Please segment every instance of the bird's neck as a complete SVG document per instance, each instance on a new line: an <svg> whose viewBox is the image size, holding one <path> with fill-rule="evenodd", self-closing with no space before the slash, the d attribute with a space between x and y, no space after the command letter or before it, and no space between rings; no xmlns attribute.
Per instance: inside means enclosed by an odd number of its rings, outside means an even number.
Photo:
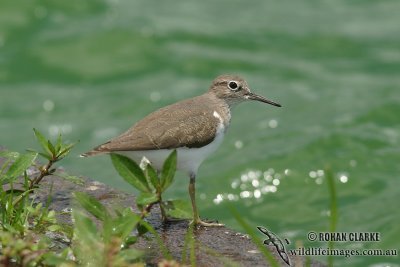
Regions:
<svg viewBox="0 0 400 267"><path fill-rule="evenodd" d="M230 124L231 118L231 106L228 101L225 100L218 97L214 94L211 92L209 92L203 95L203 96L207 98L207 103L209 104L208 108L212 113L217 112L222 119L226 130Z"/></svg>

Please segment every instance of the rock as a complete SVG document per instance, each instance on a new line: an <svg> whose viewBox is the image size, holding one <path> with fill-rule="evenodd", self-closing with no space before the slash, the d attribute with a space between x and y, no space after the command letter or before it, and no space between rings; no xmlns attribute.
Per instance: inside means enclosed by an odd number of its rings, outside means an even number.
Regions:
<svg viewBox="0 0 400 267"><path fill-rule="evenodd" d="M234 231L225 227L200 227L194 230L194 236L196 240L196 256L197 266L225 266L232 262L242 266L269 266L264 258L250 239L245 235ZM72 193L78 191L85 192L93 196L97 199L104 205L111 208L118 206L131 207L134 211L138 211L135 205L135 198L134 196L112 188L102 183L84 178L84 185L77 185L56 176L47 176L42 181L39 188L36 190L37 200L44 203L48 200L48 194L52 189L52 197L50 207L58 213L58 222L66 224L72 224L70 211L73 204L72 197ZM188 228L188 220L175 221L164 224L161 221L160 210L156 206L146 219L156 230L171 253L174 259L180 262L185 238ZM153 238L146 239L141 237L134 247L142 250L146 252L145 260L148 265L157 265L163 258L162 254L155 239ZM305 258L301 257L294 257L289 255L290 261L292 266L304 266ZM288 266L281 258L273 245L266 246L282 266ZM59 249L69 245L69 240L58 236L55 241ZM321 263L312 260L310 266L326 266ZM189 254L185 263L190 263ZM0 165L4 162L0 159Z"/></svg>
<svg viewBox="0 0 400 267"><path fill-rule="evenodd" d="M268 266L264 258L250 239L245 235L234 231L225 227L200 227L194 230L194 235L197 243L196 254L197 266L225 266L224 261L233 261L241 266ZM83 191L95 197L104 205L110 207L115 207L121 205L125 207L131 207L134 211L138 211L135 205L135 197L131 195L112 188L102 183L88 179L84 179L85 183L83 186L73 184L55 176L50 176L45 178L37 193L41 200L45 202L52 183L53 197L50 208L59 212L71 209L71 194L76 191ZM146 220L155 228L165 244L166 244L174 259L181 261L183 245L188 226L189 221L185 220L170 222L164 225L161 221L160 210L155 206ZM155 264L164 259L155 239L151 239L147 240L142 238L133 246L146 252L145 261L150 264ZM283 267L288 265L281 259L274 246L267 246ZM69 214L64 213L59 215L59 219L63 223L71 224L71 219ZM304 258L289 256L292 263L298 262L304 263ZM310 266L325 266L318 262L312 261Z"/></svg>

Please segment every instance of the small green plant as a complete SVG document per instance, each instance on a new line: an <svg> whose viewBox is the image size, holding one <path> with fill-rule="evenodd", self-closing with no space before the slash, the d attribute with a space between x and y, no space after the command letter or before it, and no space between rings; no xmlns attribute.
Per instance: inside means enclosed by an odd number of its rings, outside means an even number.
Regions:
<svg viewBox="0 0 400 267"><path fill-rule="evenodd" d="M73 194L77 201L86 212L83 212L82 209L74 208L72 214L74 222L74 236L73 240L72 253L76 259L74 263L66 257L67 253L62 254L57 256L53 255L44 262L50 265L56 265L68 263L72 266L77 263L84 266L145 266L141 261L143 253L129 246L135 243L140 236L148 232L154 235L163 253L164 258L170 260L172 259L166 246L162 243L161 239L153 228L147 223L143 221L140 215L136 214L129 208L114 211L112 214L95 198L84 193L78 192ZM99 221L101 225L97 225L87 214L89 214Z"/></svg>
<svg viewBox="0 0 400 267"><path fill-rule="evenodd" d="M50 243L48 239L42 237L40 240L36 240L32 234L27 235L25 238L16 237L13 233L2 231L0 231L0 242L1 246L0 257L0 266L43 266L42 262L46 255L48 255L48 247ZM21 265L16 265L15 263L19 264Z"/></svg>
<svg viewBox="0 0 400 267"><path fill-rule="evenodd" d="M34 129L35 136L42 147L44 151L41 152L31 151L21 154L16 152L6 151L1 151L0 156L6 160L0 168L0 230L9 231L23 236L27 230L58 230L59 228L56 224L55 215L54 211L48 211L48 205L38 204L35 203L35 198L30 195L44 178L49 175L59 175L53 165L67 155L75 144L70 144L64 143L60 134L55 144L46 139L40 132ZM43 165L38 165L36 160L39 155L43 157L48 161ZM76 181L78 178L62 173L63 178Z"/></svg>
<svg viewBox="0 0 400 267"><path fill-rule="evenodd" d="M151 225L143 220L154 204L160 204L164 215L169 211L175 212L178 216L182 212L178 209L172 209L177 202L171 201L162 201L161 194L172 183L176 167L176 153L171 155L165 163L160 179L153 168L149 166L143 171L134 163L123 158L113 158L113 162L125 179L143 192L138 199L138 205L141 209L141 214L136 214L129 208L115 210L111 213L95 198L83 193L77 192L73 195L82 208L74 208L72 212L73 227L66 227L57 223L55 211L48 209L51 202L51 188L47 203L36 202L34 192L46 176L55 175L76 183L83 183L80 179L57 170L53 165L68 155L74 144L63 143L61 134L54 143L48 140L38 131L34 129L35 135L42 149L40 152L30 151L23 154L7 151L0 151L0 157L6 159L0 168L0 245L0 265L8 266L12 263L23 266L143 266L142 259L143 253L131 247L140 237L147 233L154 236L164 257L163 264L179 264L172 260L170 253L160 237ZM51 251L52 241L45 233L49 231L58 231L63 234L68 234L72 239L72 243L60 253ZM40 165L37 160L38 155L46 159L45 165Z"/></svg>
<svg viewBox="0 0 400 267"><path fill-rule="evenodd" d="M29 219L31 216L31 211L26 207L31 207L33 210L32 202L29 198L29 193L33 190L29 188L29 179L26 172L28 168L32 165L38 154L30 152L22 155L6 151L2 151L1 155L7 159L1 168L0 175L0 230L8 231L21 234L22 235L29 227ZM14 187L14 180L21 176L23 177L23 184L21 190Z"/></svg>
<svg viewBox="0 0 400 267"><path fill-rule="evenodd" d="M185 236L184 246L182 250L182 263L185 264L186 264L187 254L187 250L189 247L189 257L191 266L195 267L196 265L196 256L195 252L196 246L196 241L194 237L194 229L193 224L189 224L189 226L187 232Z"/></svg>
<svg viewBox="0 0 400 267"><path fill-rule="evenodd" d="M332 234L336 231L336 227L338 218L337 203L335 180L331 170L328 166L327 168L326 166L325 171L328 183L327 182L328 186L330 198L330 219L329 230ZM330 267L334 266L334 259L332 255L328 255L328 266ZM329 240L328 244L329 250L333 250L334 246L334 242L331 240Z"/></svg>
<svg viewBox="0 0 400 267"><path fill-rule="evenodd" d="M75 143L64 143L62 139L62 135L60 133L55 144L54 145L51 141L46 139L38 130L34 129L34 132L37 139L43 150L42 152L37 152L39 155L48 160L47 164L43 165L39 167L40 173L39 175L30 181L30 189L39 184L44 177L52 174L71 181L77 183L81 183L81 180L75 176L71 176L61 172L57 172L57 169L52 166L59 161L66 157L70 152L72 148L77 144Z"/></svg>
<svg viewBox="0 0 400 267"><path fill-rule="evenodd" d="M167 201L163 200L162 195L172 183L173 181L176 169L177 155L176 151L174 150L165 161L160 174L149 164L146 165L143 171L137 163L126 157L118 154L111 154L111 159L115 168L123 179L137 189L140 193L136 200L136 204L142 213L142 217L146 216L154 205L158 204L160 208L163 221L166 221L168 216L179 218L187 219L192 217L189 206L187 203L181 200L171 200Z"/></svg>
<svg viewBox="0 0 400 267"><path fill-rule="evenodd" d="M101 226L98 227L87 215L78 209L73 209L73 216L75 228L74 235L74 244L73 248L74 254L79 262L86 266L106 266L105 263L109 266L126 266L128 262L139 261L143 253L133 248L127 249L129 245L135 242L137 238L136 236L131 236L131 232L136 229L140 221L140 217L134 213L128 208L118 211L113 215L109 213L105 207L95 198L80 192L74 193L75 198L84 209L101 222Z"/></svg>
<svg viewBox="0 0 400 267"><path fill-rule="evenodd" d="M51 244L51 240L44 233L49 231L52 232L59 231L66 235L68 228L62 226L57 223L55 211L49 209L52 187L50 187L49 197L45 204L37 201L34 192L44 178L50 175L56 175L75 182L81 182L79 178L58 171L54 168L54 164L68 155L74 144L64 143L60 134L55 144L48 140L38 131L34 128L34 133L43 150L40 152L30 150L24 153L20 153L4 150L0 151L0 156L3 160L0 170L0 247L2 248L0 252L0 266L7 266L15 265L22 266L47 266L43 262L46 258L50 257L54 254L48 249ZM39 155L47 161L44 165L40 165L37 159Z"/></svg>

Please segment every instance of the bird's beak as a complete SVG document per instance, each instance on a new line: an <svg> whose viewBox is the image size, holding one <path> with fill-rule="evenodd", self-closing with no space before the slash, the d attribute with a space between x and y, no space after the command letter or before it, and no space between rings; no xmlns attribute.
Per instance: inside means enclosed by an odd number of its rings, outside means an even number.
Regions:
<svg viewBox="0 0 400 267"><path fill-rule="evenodd" d="M249 92L246 96L246 98L250 100L254 100L262 102L279 107L281 107L281 105L277 103L262 96L255 94L251 92Z"/></svg>

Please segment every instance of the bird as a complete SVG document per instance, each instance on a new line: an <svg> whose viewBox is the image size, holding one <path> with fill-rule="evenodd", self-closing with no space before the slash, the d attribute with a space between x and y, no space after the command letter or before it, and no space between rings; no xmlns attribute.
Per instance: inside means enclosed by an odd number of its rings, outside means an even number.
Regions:
<svg viewBox="0 0 400 267"><path fill-rule="evenodd" d="M85 157L102 154L115 153L125 156L139 163L145 157L156 170L161 171L164 161L173 150L177 150L177 170L185 172L189 177L189 184L188 188L193 212L192 224L204 226L222 226L222 224L204 221L200 218L196 203L196 195L195 184L198 170L203 161L220 146L231 121L231 109L239 103L247 101L258 101L278 107L282 107L278 103L256 94L251 91L247 82L238 75L220 75L213 80L207 92L199 96L180 101L157 110L151 113L120 135L108 141L81 155Z"/></svg>

